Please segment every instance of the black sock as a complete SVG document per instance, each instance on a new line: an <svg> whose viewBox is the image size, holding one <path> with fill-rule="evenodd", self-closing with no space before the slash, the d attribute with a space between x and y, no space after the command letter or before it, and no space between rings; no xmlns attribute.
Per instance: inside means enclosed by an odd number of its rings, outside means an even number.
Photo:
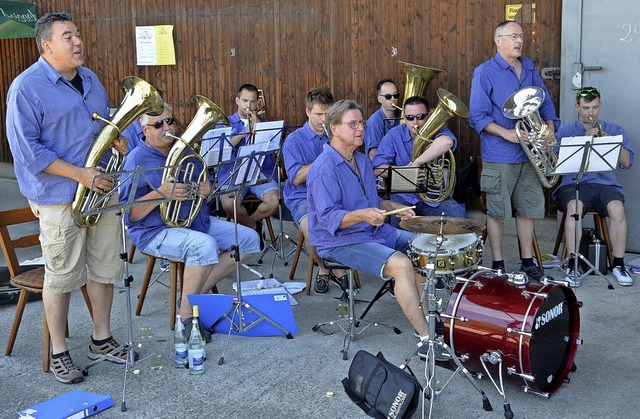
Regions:
<svg viewBox="0 0 640 419"><path fill-rule="evenodd" d="M522 257L521 262L523 268L527 268L532 266L534 265L533 260L533 258L523 258Z"/></svg>
<svg viewBox="0 0 640 419"><path fill-rule="evenodd" d="M492 263L492 269L496 270L498 269L505 270L505 267L504 260L493 260Z"/></svg>
<svg viewBox="0 0 640 419"><path fill-rule="evenodd" d="M67 351L62 352L57 354L53 354L52 352L51 357L53 359L57 359L63 357L64 355L70 353Z"/></svg>
<svg viewBox="0 0 640 419"><path fill-rule="evenodd" d="M95 340L92 335L91 339L93 344L99 346L105 344L111 340L112 340L112 336L109 336L108 338L100 340Z"/></svg>
<svg viewBox="0 0 640 419"><path fill-rule="evenodd" d="M615 257L614 255L613 262L613 267L624 266L624 260L623 258Z"/></svg>

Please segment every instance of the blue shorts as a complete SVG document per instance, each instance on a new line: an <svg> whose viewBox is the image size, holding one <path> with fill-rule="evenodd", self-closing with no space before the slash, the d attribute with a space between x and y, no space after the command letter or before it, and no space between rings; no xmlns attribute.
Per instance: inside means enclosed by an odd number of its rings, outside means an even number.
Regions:
<svg viewBox="0 0 640 419"><path fill-rule="evenodd" d="M399 252L406 254L409 248L409 241L417 234L403 230L396 229L397 233L394 248L388 247L381 243L373 242L366 242L336 247L326 251L323 258L338 262L348 266L360 272L364 272L384 279L383 272L384 267L389 259L394 255Z"/></svg>
<svg viewBox="0 0 640 419"><path fill-rule="evenodd" d="M308 212L307 199L301 199L291 211L293 219L293 222L294 220L299 227L300 223L304 217L308 215Z"/></svg>
<svg viewBox="0 0 640 419"><path fill-rule="evenodd" d="M278 186L277 182L272 180L266 183L261 184L249 187L243 190L241 194L243 199L250 192L257 196L261 201L266 192L273 190L277 190Z"/></svg>
<svg viewBox="0 0 640 419"><path fill-rule="evenodd" d="M579 183L579 199L583 204L582 216L591 211L596 211L601 214L608 215L607 206L609 202L616 200L621 201L624 205L625 199L623 194L613 187L601 184L591 183ZM575 185L566 185L558 189L556 202L562 211L566 213L567 206L570 201L575 200Z"/></svg>
<svg viewBox="0 0 640 419"><path fill-rule="evenodd" d="M167 228L156 236L143 251L143 253L162 258L181 261L187 266L202 266L218 264L218 254L230 250L235 244L235 224L211 216L211 224L209 229L206 233L184 228ZM238 241L241 255L260 253L259 237L256 231L242 225L238 224Z"/></svg>

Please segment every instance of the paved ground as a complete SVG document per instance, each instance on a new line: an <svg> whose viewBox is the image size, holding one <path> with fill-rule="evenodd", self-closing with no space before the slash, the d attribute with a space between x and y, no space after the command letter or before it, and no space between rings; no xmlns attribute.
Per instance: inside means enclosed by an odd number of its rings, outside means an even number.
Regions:
<svg viewBox="0 0 640 419"><path fill-rule="evenodd" d="M57 383L51 374L42 372L42 302L28 303L12 355L0 358L0 417L13 417L17 411L75 389L113 395L115 406L97 416L104 418L163 418L186 417L239 418L340 418L365 416L345 395L340 382L346 376L351 359L357 350L380 351L393 362L400 363L415 350L416 338L394 299L387 294L374 307L367 318L397 326L403 332L399 336L385 328L369 328L351 346L348 361L343 361L340 353L342 334L328 336L311 331L316 322L336 318L338 288L325 295L296 294L300 304L293 311L299 333L293 338L231 336L223 365L217 365L227 336L216 333L207 348L206 373L201 376L191 376L184 370L176 370L172 364L172 334L168 327L168 290L157 283L150 288L141 317L133 316L134 340L142 359L133 366L140 374L128 373L125 395L127 412L120 412L123 389L124 367L105 362L93 368L83 383L71 387ZM577 291L577 298L585 304L580 310L580 337L585 341L576 354L577 371L548 399L522 392L522 382L510 377L504 381L515 418L608 418L632 416L640 407L636 386L640 373L636 354L640 352L637 302L640 292L640 286L607 288L601 278L589 277ZM434 417L459 418L503 418L502 400L487 378L478 381L493 403L494 412L483 412L479 396L464 377L456 375L435 400ZM74 294L71 303L69 344L72 356L81 367L87 363L86 351L91 330L87 312L80 294ZM126 342L128 316L125 289L118 289L113 306L112 326L116 338ZM26 204L13 179L0 178L0 209L16 208ZM548 219L537 224L538 237L544 251L550 251L556 232L556 219ZM131 292L132 302L136 303L145 267L144 257L138 254L129 268L134 280ZM4 348L16 306L0 306L0 346ZM505 228L508 269L517 269L517 250L513 224ZM363 275L359 299L369 300L381 284L379 280ZM478 317L484 308L505 306L505 316L510 315L504 297L492 295L473 312ZM274 274L277 279L287 281L289 267L276 257ZM261 266L252 260L255 269L267 276L273 255L270 251ZM304 281L307 258L303 256L294 279ZM150 361L160 354L166 365L160 370L151 370ZM466 351L484 352L483 343L472 341ZM437 368L436 377L443 382L450 376L447 369ZM295 238L297 233L289 222L284 222L284 231ZM231 278L221 284L221 292L231 293ZM414 370L421 370L425 365L416 358L410 364ZM243 269L242 280L255 279L253 275ZM151 337L141 338L141 330L150 331ZM489 341L499 349L502 344L494 339ZM537 370L544 367L539 363L530 367ZM5 165L0 173L12 173ZM356 308L361 311L366 304L360 302ZM483 260L491 260L488 249ZM558 270L550 273L559 278ZM161 280L167 284L166 273ZM286 251L292 246L287 240Z"/></svg>

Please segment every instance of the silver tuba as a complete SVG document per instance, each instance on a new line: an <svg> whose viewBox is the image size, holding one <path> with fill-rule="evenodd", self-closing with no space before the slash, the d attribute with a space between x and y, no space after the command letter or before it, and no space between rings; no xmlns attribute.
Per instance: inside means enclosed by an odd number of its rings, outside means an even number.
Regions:
<svg viewBox="0 0 640 419"><path fill-rule="evenodd" d="M511 119L518 119L515 129L519 141L529 160L534 167L543 186L550 188L554 186L559 179L559 175L548 175L551 171L555 169L558 157L553 147L544 140L543 136L548 127L541 117L538 111L544 100L546 94L540 87L527 87L517 91L504 102L502 109L504 116ZM522 131L526 131L529 137L528 142L523 138Z"/></svg>
<svg viewBox="0 0 640 419"><path fill-rule="evenodd" d="M203 198L198 196L199 183L206 178L207 166L205 161L200 157L198 140L211 128L220 124L228 126L229 122L223 111L214 103L203 96L196 95L196 100L198 107L196 114L185 130L181 137L175 137L177 141L173 145L167 157L162 178L163 182L168 179L178 183L184 183L189 188L190 194L188 200L164 202L159 205L162 218L169 227L189 227L199 211L203 202ZM181 217L182 208L185 204L190 205L187 217Z"/></svg>

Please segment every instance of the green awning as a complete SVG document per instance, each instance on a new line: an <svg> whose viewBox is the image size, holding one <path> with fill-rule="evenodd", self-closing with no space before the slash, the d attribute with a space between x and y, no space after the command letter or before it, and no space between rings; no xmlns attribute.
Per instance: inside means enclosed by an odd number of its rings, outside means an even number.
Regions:
<svg viewBox="0 0 640 419"><path fill-rule="evenodd" d="M15 0L0 0L0 39L5 38L31 38L35 37L34 30L35 23L37 19L36 10L36 5L33 3Z"/></svg>

